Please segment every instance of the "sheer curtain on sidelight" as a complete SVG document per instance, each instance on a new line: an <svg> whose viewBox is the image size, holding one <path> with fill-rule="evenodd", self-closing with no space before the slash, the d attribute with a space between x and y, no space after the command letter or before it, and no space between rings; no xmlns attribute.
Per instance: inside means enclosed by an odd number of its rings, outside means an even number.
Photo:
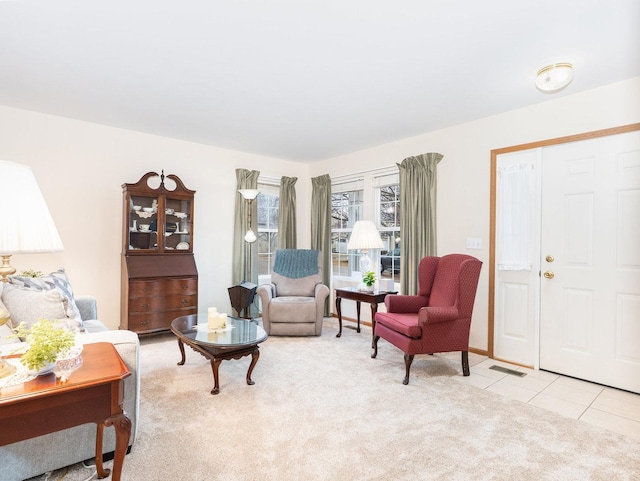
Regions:
<svg viewBox="0 0 640 481"><path fill-rule="evenodd" d="M497 207L496 233L497 249L497 265L499 270L528 270L532 269L531 248L532 224L534 220L533 214L535 181L533 173L533 165L528 161L507 165L498 165L497 170L497 194L498 198Z"/></svg>

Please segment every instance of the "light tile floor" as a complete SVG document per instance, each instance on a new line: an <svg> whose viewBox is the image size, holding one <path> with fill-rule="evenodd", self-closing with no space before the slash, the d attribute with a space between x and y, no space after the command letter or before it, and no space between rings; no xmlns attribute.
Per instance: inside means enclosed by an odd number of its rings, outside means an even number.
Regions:
<svg viewBox="0 0 640 481"><path fill-rule="evenodd" d="M640 439L640 395L544 371L534 370L491 359L487 359L471 367L470 377L455 376L456 380L526 403L550 410L562 415L639 439ZM524 378L490 369L493 365L527 373Z"/></svg>

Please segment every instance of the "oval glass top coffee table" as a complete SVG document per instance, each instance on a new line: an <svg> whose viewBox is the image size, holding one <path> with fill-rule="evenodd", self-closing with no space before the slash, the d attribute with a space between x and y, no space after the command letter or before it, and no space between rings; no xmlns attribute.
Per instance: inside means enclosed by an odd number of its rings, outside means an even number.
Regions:
<svg viewBox="0 0 640 481"><path fill-rule="evenodd" d="M171 322L171 330L177 337L178 343L182 358L178 365L183 365L185 361L184 343L211 361L214 380L214 386L210 394L220 393L218 371L222 360L240 359L251 354L252 358L247 374L246 379L248 385L254 385L251 374L259 358L259 351L258 344L266 340L268 336L264 329L252 320L241 319L227 316L227 327L210 331L208 329L208 314L199 314L178 317Z"/></svg>

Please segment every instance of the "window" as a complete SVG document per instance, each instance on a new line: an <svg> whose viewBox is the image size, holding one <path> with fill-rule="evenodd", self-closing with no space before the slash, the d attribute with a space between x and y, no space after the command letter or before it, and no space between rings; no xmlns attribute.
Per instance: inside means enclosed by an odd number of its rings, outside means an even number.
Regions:
<svg viewBox="0 0 640 481"><path fill-rule="evenodd" d="M347 251L347 246L350 234L354 224L358 220L362 218L362 189L332 192L331 248L332 256L332 276L351 276L352 271L357 270L358 260L358 256L356 252L352 251ZM337 190L341 186L332 186L332 190Z"/></svg>
<svg viewBox="0 0 640 481"><path fill-rule="evenodd" d="M378 188L379 214L379 229L382 240L385 247L381 250L381 278L394 279L395 282L399 282L400 262L401 249L400 242L400 206L399 197L400 191L399 184L384 186Z"/></svg>
<svg viewBox="0 0 640 481"><path fill-rule="evenodd" d="M279 192L278 187L260 185L260 193L257 198L258 222L257 246L258 252L258 275L270 275L273 262L273 257L278 245Z"/></svg>

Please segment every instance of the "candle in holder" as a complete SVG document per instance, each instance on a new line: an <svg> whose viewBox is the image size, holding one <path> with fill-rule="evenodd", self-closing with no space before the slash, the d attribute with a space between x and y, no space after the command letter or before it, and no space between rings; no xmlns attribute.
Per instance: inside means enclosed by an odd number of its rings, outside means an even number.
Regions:
<svg viewBox="0 0 640 481"><path fill-rule="evenodd" d="M226 327L226 323L227 313L218 313L215 307L208 309L208 330L214 330Z"/></svg>

